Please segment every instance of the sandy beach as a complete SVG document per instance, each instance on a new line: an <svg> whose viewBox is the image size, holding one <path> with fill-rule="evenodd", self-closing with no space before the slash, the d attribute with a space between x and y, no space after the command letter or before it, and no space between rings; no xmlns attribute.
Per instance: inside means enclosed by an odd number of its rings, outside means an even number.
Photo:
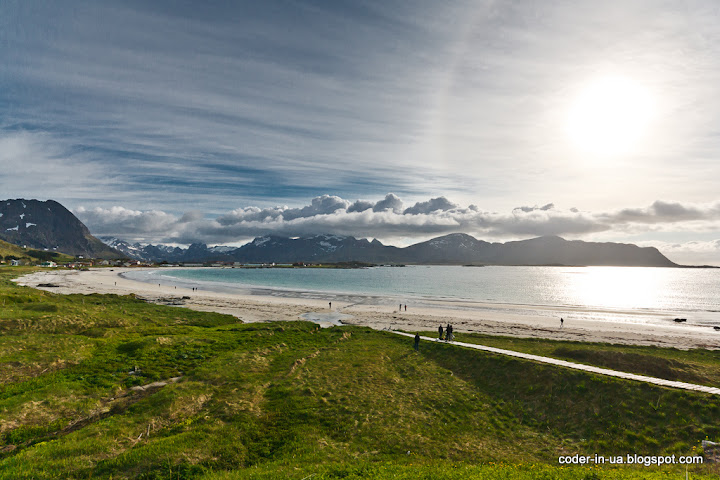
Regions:
<svg viewBox="0 0 720 480"><path fill-rule="evenodd" d="M340 323L367 326L377 329L434 330L440 325L453 324L455 332L470 332L497 335L625 344L652 345L684 349L695 348L720 349L720 333L705 326L681 325L655 325L588 320L580 318L589 312L567 307L554 307L539 315L537 306L523 310L523 306L473 303L465 304L458 302L434 302L421 308L410 305L407 311L398 311L397 306L360 302L330 295L326 298L299 298L295 296L253 295L196 290L169 285L151 284L127 279L121 274L134 269L120 268L104 268L85 271L42 271L25 276L17 280L18 284L41 289L60 294L88 294L95 293L124 295L133 294L150 302L169 304L201 311L211 311L233 315L243 322L258 322L308 319L327 327ZM567 320L561 329L557 311ZM332 311L328 305L328 299L332 301Z"/></svg>

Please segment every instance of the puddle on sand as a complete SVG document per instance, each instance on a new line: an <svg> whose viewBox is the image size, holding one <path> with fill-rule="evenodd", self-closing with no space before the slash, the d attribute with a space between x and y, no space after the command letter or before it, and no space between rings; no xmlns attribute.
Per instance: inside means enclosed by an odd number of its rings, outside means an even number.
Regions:
<svg viewBox="0 0 720 480"><path fill-rule="evenodd" d="M301 314L300 317L309 321L320 324L321 327L325 328L333 326L339 326L343 325L342 320L352 318L352 315L350 315L334 312L327 313L313 312L306 312L308 313Z"/></svg>

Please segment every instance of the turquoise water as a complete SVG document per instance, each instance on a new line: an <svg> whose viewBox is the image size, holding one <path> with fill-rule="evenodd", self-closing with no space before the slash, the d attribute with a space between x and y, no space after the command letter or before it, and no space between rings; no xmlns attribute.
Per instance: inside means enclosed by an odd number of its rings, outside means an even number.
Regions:
<svg viewBox="0 0 720 480"><path fill-rule="evenodd" d="M264 269L216 268L162 269L130 272L124 275L134 280L228 292L333 299L358 303L392 304L407 303L415 305L441 301L456 308L472 308L472 302L486 304L482 308L510 309L514 306L533 307L568 307L594 311L588 318L621 320L631 313L635 322L644 315L663 316L669 321L676 317L688 318L688 324L720 325L720 269L695 269L616 267L513 267L409 266L405 267L379 267L364 269Z"/></svg>

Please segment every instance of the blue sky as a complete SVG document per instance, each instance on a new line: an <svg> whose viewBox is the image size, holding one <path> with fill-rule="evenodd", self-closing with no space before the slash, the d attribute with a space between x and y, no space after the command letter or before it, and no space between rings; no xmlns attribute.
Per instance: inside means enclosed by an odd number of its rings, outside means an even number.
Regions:
<svg viewBox="0 0 720 480"><path fill-rule="evenodd" d="M239 243L261 234L343 233L403 244L458 230L497 242L551 233L579 239L655 245L677 262L720 264L720 161L720 57L720 4L713 1L516 1L395 2L391 1L136 2L3 0L0 4L0 178L4 198L54 198L75 212L95 233L141 241ZM591 94L610 77L620 87ZM601 123L596 118L601 105L614 106ZM568 134L569 117L585 130ZM627 134L627 145L618 143L619 134Z"/></svg>

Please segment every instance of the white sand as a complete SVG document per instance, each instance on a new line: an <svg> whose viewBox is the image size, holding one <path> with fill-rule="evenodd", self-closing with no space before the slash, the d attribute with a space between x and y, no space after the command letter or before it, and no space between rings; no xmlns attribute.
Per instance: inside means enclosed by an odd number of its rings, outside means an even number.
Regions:
<svg viewBox="0 0 720 480"><path fill-rule="evenodd" d="M136 269L118 268L105 268L86 271L42 271L17 279L17 284L35 287L43 283L52 283L59 287L39 287L45 290L62 294L109 293L123 295L133 293L146 300L161 303L186 296L191 298L182 301L184 307L202 311L211 311L230 314L245 322L309 319L324 326L331 326L339 320L346 324L363 325L378 329L390 328L408 330L436 330L438 325L452 323L456 332L476 332L485 334L641 345L654 345L684 349L693 348L720 349L720 333L707 326L598 321L583 319L594 312L570 307L546 307L450 302L436 302L421 308L410 305L407 311L399 312L396 306L349 303L329 295L332 302L332 312L328 307L328 299L301 298L282 296L265 296L215 292L139 282L124 278L119 274ZM566 319L561 329L558 313ZM624 312L631 320L634 312Z"/></svg>

